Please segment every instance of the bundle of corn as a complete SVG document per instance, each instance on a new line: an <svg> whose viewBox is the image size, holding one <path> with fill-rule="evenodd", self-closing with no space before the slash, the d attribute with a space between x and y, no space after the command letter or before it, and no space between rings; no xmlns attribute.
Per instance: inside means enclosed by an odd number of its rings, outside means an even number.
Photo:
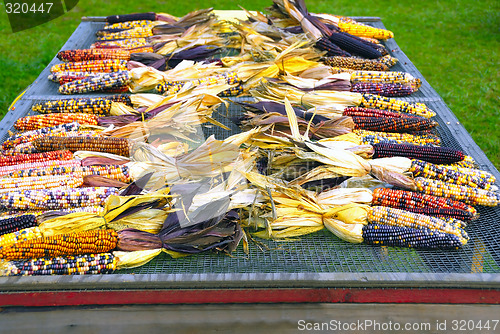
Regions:
<svg viewBox="0 0 500 334"><path fill-rule="evenodd" d="M34 130L43 128L52 127L58 125L76 122L80 125L97 125L98 116L93 114L81 113L57 113L55 114L47 114L30 116L26 116L19 119L15 122L14 127L18 130L23 131Z"/></svg>
<svg viewBox="0 0 500 334"><path fill-rule="evenodd" d="M112 102L120 102L131 106L131 101L129 95L111 95L113 96L85 98L74 98L66 99L48 100L43 102L32 104L32 110L43 114L50 113L85 113L103 115L109 114L111 108Z"/></svg>

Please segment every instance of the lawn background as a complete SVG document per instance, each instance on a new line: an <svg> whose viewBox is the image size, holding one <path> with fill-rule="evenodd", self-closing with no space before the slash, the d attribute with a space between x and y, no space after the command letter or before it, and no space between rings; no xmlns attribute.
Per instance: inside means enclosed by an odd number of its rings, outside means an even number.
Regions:
<svg viewBox="0 0 500 334"><path fill-rule="evenodd" d="M437 91L496 167L500 170L500 111L499 94L500 0L471 1L457 0L441 1L432 0L412 1L363 0L357 1L306 1L310 12L323 12L348 16L380 16L385 26L394 32L397 43L431 85ZM68 13L50 22L26 31L11 33L5 10L4 3L0 3L0 50L1 54L0 71L0 114L4 115L14 98L34 81L77 27L82 16L102 16L145 11L167 12L180 17L192 10L211 7L218 9L239 9L238 4L250 10L261 10L271 5L271 0L206 1L152 1L148 2L124 0L114 1L80 0L77 6Z"/></svg>

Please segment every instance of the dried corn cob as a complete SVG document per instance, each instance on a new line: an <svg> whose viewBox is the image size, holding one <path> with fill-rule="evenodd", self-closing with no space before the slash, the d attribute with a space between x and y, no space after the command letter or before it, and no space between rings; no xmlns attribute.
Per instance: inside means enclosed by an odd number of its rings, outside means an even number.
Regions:
<svg viewBox="0 0 500 334"><path fill-rule="evenodd" d="M381 96L392 97L401 97L408 96L415 92L418 88L414 86L398 83L381 83L363 82L359 82L351 85L351 92L364 93L377 94Z"/></svg>
<svg viewBox="0 0 500 334"><path fill-rule="evenodd" d="M114 32L105 33L100 36L96 36L98 41L104 41L117 40L135 38L145 38L153 36L152 27L145 26L147 27L138 27L120 31Z"/></svg>
<svg viewBox="0 0 500 334"><path fill-rule="evenodd" d="M376 59L382 57L382 54L376 46L375 44L368 42L357 37L344 32L338 31L340 32L333 31L328 38L329 40L342 49L352 54L354 54L370 59Z"/></svg>
<svg viewBox="0 0 500 334"><path fill-rule="evenodd" d="M373 83L385 83L398 84L396 83L412 86L417 89L421 86L421 79L415 78L410 74L405 72L381 71L356 71L351 74L351 83L355 84L356 83L364 82Z"/></svg>
<svg viewBox="0 0 500 334"><path fill-rule="evenodd" d="M434 147L405 144L378 143L373 146L375 152L372 158L378 158L398 156L422 160L434 163L451 163L463 160L464 156L464 152L447 147Z"/></svg>
<svg viewBox="0 0 500 334"><path fill-rule="evenodd" d="M104 73L80 72L67 71L63 71L61 72L57 72L53 73L48 76L48 79L59 84L60 85L77 80L86 79L84 78L93 77L100 77Z"/></svg>
<svg viewBox="0 0 500 334"><path fill-rule="evenodd" d="M379 206L385 206L403 209L410 211L417 209L424 209L428 208L441 209L454 209L463 211L470 214L470 219L474 219L478 217L477 210L473 207L464 203L446 198L423 194L411 191L397 190L382 188L376 188L373 192L372 205Z"/></svg>
<svg viewBox="0 0 500 334"><path fill-rule="evenodd" d="M91 45L91 48L118 48L131 50L130 49L145 47L148 47L150 43L149 43L148 39L144 38L129 38L131 39L126 39L111 41L102 41L96 42Z"/></svg>
<svg viewBox="0 0 500 334"><path fill-rule="evenodd" d="M72 208L102 205L109 195L117 195L118 189L109 187L88 187L84 188L60 188L33 190L15 191L0 194L0 208L22 210L56 210Z"/></svg>
<svg viewBox="0 0 500 334"><path fill-rule="evenodd" d="M419 160L413 160L409 171L413 173L414 176L419 176L427 178L442 180L451 183L461 185L466 185L472 187L481 188L489 190L495 181L495 179L485 178L472 174L461 173L461 172L438 165Z"/></svg>
<svg viewBox="0 0 500 334"><path fill-rule="evenodd" d="M62 166L54 166L42 168L26 169L16 171L6 174L7 177L15 178L19 178L48 176L63 175L68 174L79 175L83 177L90 175L98 175L112 179L118 180L127 183L131 182L131 178L129 172L129 168L126 166L111 165L101 166L70 166L66 167Z"/></svg>
<svg viewBox="0 0 500 334"><path fill-rule="evenodd" d="M421 249L456 249L461 247L465 244L460 238L455 235L425 228L419 229L397 226L392 226L374 223L363 226L363 241L368 244L384 246L388 246L403 247Z"/></svg>
<svg viewBox="0 0 500 334"><path fill-rule="evenodd" d="M15 122L14 127L21 131L34 130L64 124L75 122L79 123L81 125L97 125L98 116L92 114L82 113L58 113L56 114L46 114L42 115L26 116L19 119Z"/></svg>
<svg viewBox="0 0 500 334"><path fill-rule="evenodd" d="M21 215L23 216L12 217L8 218L0 219L0 235L4 235L10 233L16 232L26 228L38 226L37 221L35 215Z"/></svg>
<svg viewBox="0 0 500 334"><path fill-rule="evenodd" d="M457 185L445 182L445 181L429 179L420 177L415 178L415 183L418 191L426 194L448 198L466 203L472 205L495 206L500 202L500 194L495 192L485 190L485 189L474 188L462 185Z"/></svg>
<svg viewBox="0 0 500 334"><path fill-rule="evenodd" d="M127 71L127 61L118 59L105 59L103 60L95 60L76 62L70 62L53 65L51 68L52 73L56 72L69 71L80 72L105 73L123 71Z"/></svg>
<svg viewBox="0 0 500 334"><path fill-rule="evenodd" d="M4 192L15 191L27 190L32 189L43 189L63 187L77 188L83 185L83 177L79 175L69 174L50 176L38 177L12 178L6 178L0 179L0 193Z"/></svg>
<svg viewBox="0 0 500 334"><path fill-rule="evenodd" d="M53 134L63 132L79 131L80 125L76 122L72 122L70 123L62 124L52 127L48 127L29 131L18 134L15 134L6 139L2 145L2 149L5 150L12 148L20 144L30 142L39 137L44 136L48 134Z"/></svg>
<svg viewBox="0 0 500 334"><path fill-rule="evenodd" d="M218 94L219 97L231 97L238 96L244 93L244 89L242 84L240 84L236 86L223 91Z"/></svg>
<svg viewBox="0 0 500 334"><path fill-rule="evenodd" d="M385 64L380 62L377 60L372 60L353 57L348 57L334 56L332 57L328 57L322 60L324 63L330 66L334 67L338 67L351 69L358 70L386 71L390 68Z"/></svg>
<svg viewBox="0 0 500 334"><path fill-rule="evenodd" d="M456 219L460 221L469 221L474 219L474 216L470 212L458 209L450 208L433 208L426 207L422 208L413 208L409 209L403 208L406 210L411 212L440 218L446 221L450 218Z"/></svg>
<svg viewBox="0 0 500 334"><path fill-rule="evenodd" d="M463 174L470 175L476 178L481 179L481 182L486 183L494 184L496 182L496 178L490 173L486 171L478 169L466 168L462 167L458 167L451 165L438 165L439 168L444 168Z"/></svg>
<svg viewBox="0 0 500 334"><path fill-rule="evenodd" d="M343 112L343 116L353 116L376 117L382 117L403 118L414 118L419 116L403 113L396 112L385 110L356 107L346 107Z"/></svg>
<svg viewBox="0 0 500 334"><path fill-rule="evenodd" d="M353 73L355 70L347 68L339 67L332 67L331 66L330 71L332 74L345 73Z"/></svg>
<svg viewBox="0 0 500 334"><path fill-rule="evenodd" d="M0 236L0 249L10 246L18 242L25 241L37 238L42 237L42 233L38 227L32 227L24 229L18 231L6 234Z"/></svg>
<svg viewBox="0 0 500 334"><path fill-rule="evenodd" d="M109 114L112 102L121 102L131 106L130 97L126 95L116 95L104 97L86 98L49 100L41 103L37 103L32 106L32 110L41 113L86 113L104 115Z"/></svg>
<svg viewBox="0 0 500 334"><path fill-rule="evenodd" d="M122 92L128 90L127 85L130 80L130 75L127 70L117 72L107 73L100 76L84 78L84 79L77 80L64 84L59 87L59 93L64 94L81 94L91 92L115 90Z"/></svg>
<svg viewBox="0 0 500 334"><path fill-rule="evenodd" d="M105 30L110 29L124 29L122 30L130 29L138 27L142 27L151 26L153 22L154 21L148 20L135 20L133 21L118 22L116 23L110 24L106 24L103 29Z"/></svg>
<svg viewBox="0 0 500 334"><path fill-rule="evenodd" d="M190 85L197 86L207 84L207 85L216 84L222 81L230 85L242 83L236 72L227 72L229 73L224 73L206 77L193 80L189 81ZM177 93L187 82L178 81L162 82L156 86L156 91L160 93L173 94Z"/></svg>
<svg viewBox="0 0 500 334"><path fill-rule="evenodd" d="M355 128L369 130L387 132L412 132L432 129L439 124L435 121L423 118L402 118L380 117L351 116L351 117L355 124Z"/></svg>
<svg viewBox="0 0 500 334"><path fill-rule="evenodd" d="M97 49L77 49L60 51L57 55L57 58L62 61L69 62L78 62L92 60L117 59L124 60L130 60L130 52L126 50L118 49Z"/></svg>
<svg viewBox="0 0 500 334"><path fill-rule="evenodd" d="M364 144L369 144L373 145L379 143L391 143L398 144L407 143L416 145L427 146L436 146L441 144L441 140L437 136L430 134L419 134L397 133L392 133L371 131L367 130L356 129L352 131L362 138Z"/></svg>
<svg viewBox="0 0 500 334"><path fill-rule="evenodd" d="M42 257L52 257L68 255L76 255L98 253L108 252L116 247L118 239L117 233L113 230L95 230L69 234L63 234L27 240L18 242L11 246L6 246L0 250L0 258L9 260L26 259L30 259Z"/></svg>
<svg viewBox="0 0 500 334"><path fill-rule="evenodd" d="M340 30L351 34L360 37L364 37L375 38L380 40L384 40L389 39L394 37L394 35L391 31L384 29L377 28L362 24L358 22L354 21L349 21L342 19L338 22L338 26Z"/></svg>
<svg viewBox="0 0 500 334"><path fill-rule="evenodd" d="M317 39L315 46L319 49L325 51L326 51L328 56L338 56L349 57L352 55L346 51L342 49L327 38L322 38L318 40Z"/></svg>
<svg viewBox="0 0 500 334"><path fill-rule="evenodd" d="M441 219L394 208L381 206L375 206L368 213L367 219L369 223L381 224L393 226L400 226L419 229L423 228L448 233L457 236L464 244L467 242L468 238L467 234L464 229L448 223Z"/></svg>
<svg viewBox="0 0 500 334"><path fill-rule="evenodd" d="M116 270L117 264L117 260L112 253L102 253L98 254L90 254L71 256L32 259L27 261L12 261L8 262L7 267L5 271L5 275L10 276L24 276L47 275L75 275L98 274L108 274Z"/></svg>
<svg viewBox="0 0 500 334"><path fill-rule="evenodd" d="M110 153L129 157L132 143L127 138L105 137L91 137L77 136L75 137L44 137L36 139L33 144L39 151L51 151L61 149L61 148L69 150L73 152L83 150L102 152Z"/></svg>
<svg viewBox="0 0 500 334"><path fill-rule="evenodd" d="M383 97L377 95L367 94L366 93L362 95L361 107L382 109L385 110L389 110L414 114L427 118L434 117L436 114L423 103L412 103L391 98Z"/></svg>
<svg viewBox="0 0 500 334"><path fill-rule="evenodd" d="M49 168L60 167L58 168L70 167L81 166L81 160L73 160L71 157L67 160L51 160L35 162L29 162L12 165L8 165L6 166L0 167L0 176L6 175L11 173L16 172L27 170L43 168Z"/></svg>
<svg viewBox="0 0 500 334"><path fill-rule="evenodd" d="M26 163L38 162L54 160L69 160L73 159L73 154L69 151L53 151L51 152L47 152L31 154L20 155L4 157L0 157L0 166L8 166Z"/></svg>

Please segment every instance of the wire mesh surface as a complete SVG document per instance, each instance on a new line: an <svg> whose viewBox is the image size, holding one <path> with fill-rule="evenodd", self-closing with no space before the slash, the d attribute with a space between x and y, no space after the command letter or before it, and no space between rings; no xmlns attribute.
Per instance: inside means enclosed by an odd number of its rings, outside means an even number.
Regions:
<svg viewBox="0 0 500 334"><path fill-rule="evenodd" d="M162 254L144 266L133 269L116 271L116 274L170 274L174 275L187 274L302 273L428 273L500 273L500 208L487 208L479 207L480 219L470 224L466 229L471 239L467 245L459 250L426 251L400 248L380 247L344 242L326 230L302 237L294 242L283 242L264 240L249 243L249 254L245 254L241 246L230 256L207 253L172 260L168 255ZM439 114L436 118L440 125L438 132L445 146L461 149L476 159L482 169L492 172L498 179L499 173L462 127L442 100L399 48L393 39L385 42L392 55L401 61L391 70L407 72L422 80L422 86L419 92L403 100L423 102ZM47 80L51 65L60 62L55 58L16 105L16 109L5 116L0 125L0 136L3 141L16 119L30 113L31 105L36 102L50 99L89 96L87 95L64 96L57 93L57 85ZM223 105L213 117L231 129L225 130L215 126L204 126L204 133L206 137L213 134L217 139L222 139L240 131L231 119L241 115L241 108L232 102L227 110ZM94 32L102 27L103 23L89 22L82 22L62 49L85 48L95 41ZM368 23L379 28L385 27L380 21ZM251 98L241 97L232 101L245 101Z"/></svg>

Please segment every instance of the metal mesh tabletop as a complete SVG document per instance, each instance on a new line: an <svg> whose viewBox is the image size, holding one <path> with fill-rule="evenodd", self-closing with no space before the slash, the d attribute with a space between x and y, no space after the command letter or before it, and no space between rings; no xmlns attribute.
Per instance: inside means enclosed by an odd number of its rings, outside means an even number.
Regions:
<svg viewBox="0 0 500 334"><path fill-rule="evenodd" d="M249 254L245 254L241 247L230 256L207 253L175 259L163 254L142 267L118 271L114 274L101 277L22 277L0 278L0 289L50 286L62 288L108 287L122 284L149 287L173 287L187 284L203 286L204 282L216 282L220 286L247 284L251 280L256 286L299 285L315 280L326 286L340 282L360 283L364 279L370 281L397 283L402 285L437 284L450 280L464 286L474 283L488 282L499 283L500 263L500 208L489 208L479 207L480 219L470 224L466 229L470 237L468 244L459 250L438 250L428 251L400 248L380 247L344 242L326 230L302 237L296 241L284 242L260 240L256 243L250 242ZM408 72L423 81L419 92L403 100L422 102L437 113L436 121L440 124L438 131L444 146L463 150L477 161L481 169L491 172L500 180L500 174L472 139L443 101L392 39L385 43L391 54L401 60L392 70ZM23 97L0 123L0 140L5 139L15 120L30 113L32 103L46 100L71 97L57 94L57 85L47 80L51 65L60 62L55 58L29 88ZM230 119L241 114L241 107L232 102L227 110L223 105L213 117L229 127L230 131L215 127L203 127L205 136L214 135L218 140L240 131ZM95 32L104 24L100 22L82 22L62 49L87 48L95 39ZM367 23L380 28L384 27L380 20L368 19ZM232 100L245 101L251 98L241 97Z"/></svg>

